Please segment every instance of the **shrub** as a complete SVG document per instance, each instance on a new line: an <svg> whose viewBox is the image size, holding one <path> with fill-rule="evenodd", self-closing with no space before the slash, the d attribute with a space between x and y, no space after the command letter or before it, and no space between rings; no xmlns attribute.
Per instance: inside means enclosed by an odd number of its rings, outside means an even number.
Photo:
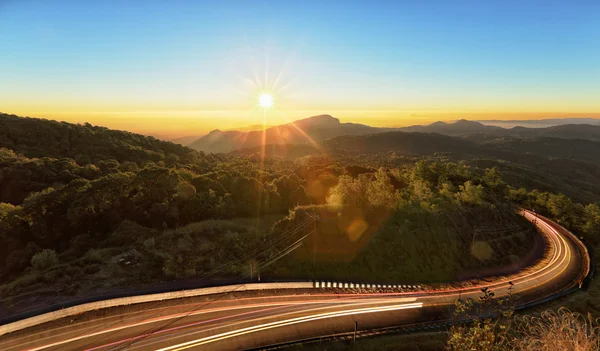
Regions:
<svg viewBox="0 0 600 351"><path fill-rule="evenodd" d="M59 261L57 253L51 249L46 249L37 253L32 257L31 261L31 265L37 270L44 270L58 264Z"/></svg>
<svg viewBox="0 0 600 351"><path fill-rule="evenodd" d="M35 285L43 281L43 277L36 271L32 271L28 273L21 276L14 281L9 284L4 285L1 293L6 294L17 292L25 288L30 289Z"/></svg>
<svg viewBox="0 0 600 351"><path fill-rule="evenodd" d="M100 271L101 270L101 266L98 264L93 264L86 266L84 269L84 273L87 275L92 275Z"/></svg>
<svg viewBox="0 0 600 351"><path fill-rule="evenodd" d="M472 325L456 325L451 328L446 350L451 351L489 350L494 351L530 351L534 350L553 351L593 351L600 350L600 319L594 319L590 314L586 317L576 312L572 312L563 307L556 311L546 311L537 316L519 316L512 318L512 309L505 310L495 318L481 319L475 315ZM472 304L465 304L459 301L455 312L455 316L464 317L464 311L470 311ZM487 297L493 298L493 294L488 291ZM481 314L481 310L476 313Z"/></svg>
<svg viewBox="0 0 600 351"><path fill-rule="evenodd" d="M561 308L557 312L551 311L545 311L538 317L525 316L517 319L517 329L520 335L514 342L515 350L520 351L540 350L551 351L562 351L566 350L577 351L589 351L600 350L600 324L598 320L594 320L590 314L586 317L576 312L572 312L565 308Z"/></svg>

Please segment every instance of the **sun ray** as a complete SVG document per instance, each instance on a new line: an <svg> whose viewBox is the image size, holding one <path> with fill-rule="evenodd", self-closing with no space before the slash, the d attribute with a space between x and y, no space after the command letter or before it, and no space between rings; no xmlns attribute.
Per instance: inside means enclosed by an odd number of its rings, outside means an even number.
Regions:
<svg viewBox="0 0 600 351"><path fill-rule="evenodd" d="M299 127L298 127L294 121L289 122L291 123L287 123L290 125L298 131L302 136L306 138L307 141L318 149L321 150L321 146L313 139L303 130ZM285 117L285 116L282 112L275 108L273 110L277 113Z"/></svg>
<svg viewBox="0 0 600 351"><path fill-rule="evenodd" d="M248 56L250 64L249 76L239 78L247 88L246 94L256 99L256 104L248 113L262 119L262 125L260 137L256 134L245 143L248 147L252 143L259 144L260 160L260 169L264 169L267 143L285 144L291 142L290 135L294 135L298 138L305 139L307 143L321 150L321 145L281 110L285 106L285 96L293 95L290 88L294 86L297 77L288 77L290 65L293 60L293 53L286 56L282 66L275 65L267 50L258 51L248 47ZM266 126L273 125L286 124L286 127L272 128L268 131ZM272 123L276 120L284 123ZM258 57L265 54L262 60ZM280 97L284 101L280 105Z"/></svg>
<svg viewBox="0 0 600 351"><path fill-rule="evenodd" d="M285 62L283 66L279 71L276 76L272 86L274 93L278 94L282 92L287 85L289 85L289 82L285 83L281 88L277 88L279 87L279 83L283 76L284 76L285 72L288 67L290 59L287 57Z"/></svg>

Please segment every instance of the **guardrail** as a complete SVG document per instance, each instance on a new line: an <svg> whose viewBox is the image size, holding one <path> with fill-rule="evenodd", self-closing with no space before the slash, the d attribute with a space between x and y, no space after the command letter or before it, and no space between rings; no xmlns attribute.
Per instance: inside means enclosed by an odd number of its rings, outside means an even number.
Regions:
<svg viewBox="0 0 600 351"><path fill-rule="evenodd" d="M101 309L142 303L160 301L183 298L216 294L245 291L288 289L302 289L313 288L314 284L311 282L285 282L283 283L252 283L211 287L154 294L132 296L86 303L39 315L0 326L0 335L2 335L34 326L59 319L76 315L83 313Z"/></svg>
<svg viewBox="0 0 600 351"><path fill-rule="evenodd" d="M216 286L193 289L129 296L107 299L98 298L94 301L89 301L85 303L75 303L78 301L72 301L70 306L64 308L37 314L24 318L16 319L0 326L0 335L2 335L52 321L100 309L167 300L225 293L248 291L285 289L369 289L385 289L407 291L415 291L423 289L421 285L395 285L367 284L327 281L296 281L294 282L278 282L246 283Z"/></svg>
<svg viewBox="0 0 600 351"><path fill-rule="evenodd" d="M590 266L591 268L587 276L584 280L582 286L583 289L587 289L591 281L594 277L595 273L595 255L594 250L589 250L589 248L587 248L587 243L583 242L584 245L586 246L590 261Z"/></svg>
<svg viewBox="0 0 600 351"><path fill-rule="evenodd" d="M417 290L421 290L423 286L418 285L380 284L369 284L353 283L343 282L321 281L314 281L314 288L330 288L353 289L390 289Z"/></svg>

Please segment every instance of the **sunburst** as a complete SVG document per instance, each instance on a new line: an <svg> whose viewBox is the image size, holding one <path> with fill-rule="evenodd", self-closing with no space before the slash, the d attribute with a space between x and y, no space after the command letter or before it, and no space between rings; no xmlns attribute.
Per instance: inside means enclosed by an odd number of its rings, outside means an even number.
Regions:
<svg viewBox="0 0 600 351"><path fill-rule="evenodd" d="M264 108L269 108L273 107L273 103L274 103L272 94L264 93L259 96L259 105Z"/></svg>

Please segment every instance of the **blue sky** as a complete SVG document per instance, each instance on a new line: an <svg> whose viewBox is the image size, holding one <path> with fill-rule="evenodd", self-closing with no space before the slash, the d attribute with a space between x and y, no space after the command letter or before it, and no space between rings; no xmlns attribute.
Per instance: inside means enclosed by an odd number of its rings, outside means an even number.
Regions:
<svg viewBox="0 0 600 351"><path fill-rule="evenodd" d="M272 91L279 114L292 119L314 112L335 112L339 117L374 124L403 125L417 117L436 119L446 112L452 118L465 113L532 117L532 113L600 114L600 1L335 1L57 1L1 0L0 5L0 111L78 121L82 119L110 123L129 119L134 124L145 118L159 126L169 117L192 119L199 129L210 129L216 122L237 125L255 121L256 93Z"/></svg>

